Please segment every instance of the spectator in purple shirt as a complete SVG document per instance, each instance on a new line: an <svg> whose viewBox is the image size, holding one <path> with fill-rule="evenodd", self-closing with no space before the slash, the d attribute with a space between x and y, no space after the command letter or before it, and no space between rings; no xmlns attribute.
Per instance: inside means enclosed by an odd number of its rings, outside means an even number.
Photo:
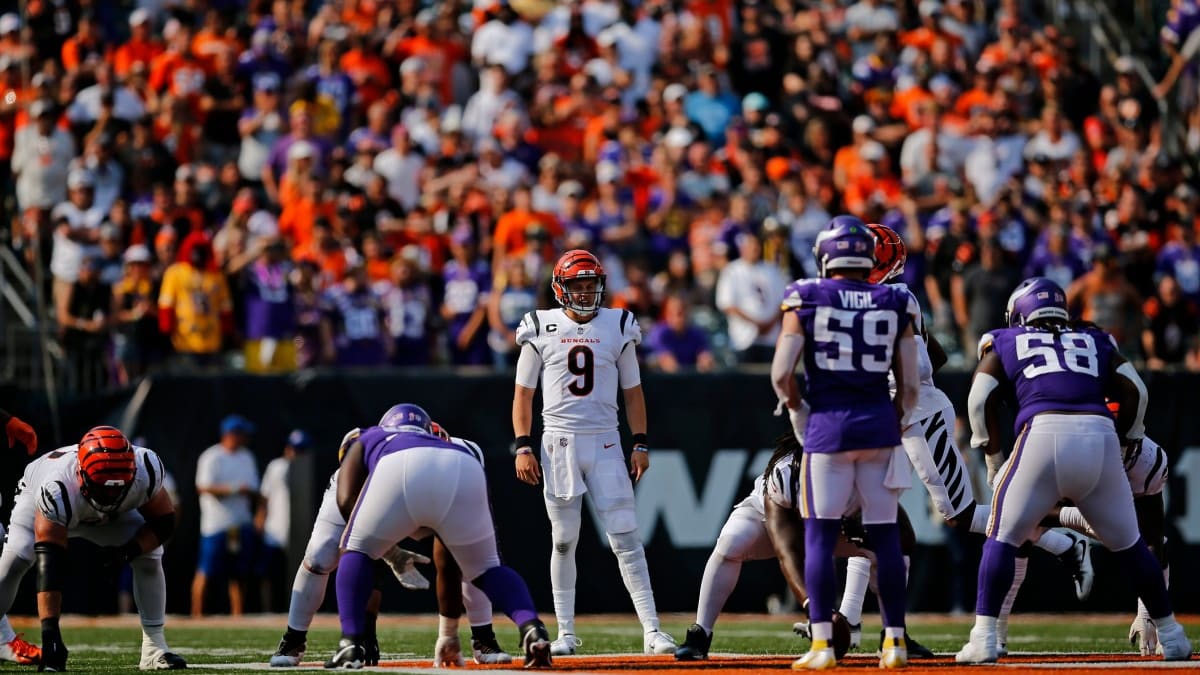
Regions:
<svg viewBox="0 0 1200 675"><path fill-rule="evenodd" d="M1168 241L1160 251L1157 257L1156 276L1161 277L1166 275L1173 276L1185 297L1194 303L1200 303L1200 247L1196 244L1194 230L1173 221L1168 228Z"/></svg>
<svg viewBox="0 0 1200 675"><path fill-rule="evenodd" d="M484 365L491 362L491 354L487 344L486 312L491 283L489 265L477 255L477 247L469 226L459 227L453 232L451 239L451 250L454 258L447 262L444 268L444 297L441 312L447 323L447 336L449 340L451 362L455 365Z"/></svg>
<svg viewBox="0 0 1200 675"><path fill-rule="evenodd" d="M341 285L331 289L327 296L325 330L326 359L340 366L380 366L388 361L391 343L387 338L385 328L385 311L380 297L368 284L365 268L359 265L350 269Z"/></svg>
<svg viewBox="0 0 1200 675"><path fill-rule="evenodd" d="M1051 226L1048 230L1044 246L1040 246L1035 249L1025 269L1025 277L1042 276L1049 278L1057 283L1063 288L1070 286L1071 282L1087 271L1087 266L1081 258L1068 247L1067 233L1063 227Z"/></svg>
<svg viewBox="0 0 1200 675"><path fill-rule="evenodd" d="M651 331L646 341L650 353L647 359L650 365L664 372L671 373L686 369L693 369L703 372L711 371L716 364L703 331L688 322L687 306L681 297L669 296L664 303L663 318Z"/></svg>
<svg viewBox="0 0 1200 675"><path fill-rule="evenodd" d="M295 337L297 318L294 294L289 279L291 265L286 258L286 250L282 240L274 239L266 245L257 260L244 270L245 350L247 371L261 373L293 371L297 366Z"/></svg>

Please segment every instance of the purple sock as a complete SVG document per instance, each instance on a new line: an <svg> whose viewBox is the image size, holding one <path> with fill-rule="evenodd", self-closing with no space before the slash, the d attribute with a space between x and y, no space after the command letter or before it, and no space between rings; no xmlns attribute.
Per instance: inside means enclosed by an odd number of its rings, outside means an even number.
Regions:
<svg viewBox="0 0 1200 675"><path fill-rule="evenodd" d="M1151 618L1161 618L1170 614L1171 610L1168 593L1159 562L1149 550L1143 539L1139 538L1133 546L1113 554L1119 561L1127 577L1134 579L1138 596L1146 606Z"/></svg>
<svg viewBox="0 0 1200 675"><path fill-rule="evenodd" d="M899 527L896 523L864 525L877 560L877 576L881 602L881 611L885 627L899 628L905 626L906 592L906 577L904 560L900 544Z"/></svg>
<svg viewBox="0 0 1200 675"><path fill-rule="evenodd" d="M500 565L492 568L473 580L473 584L484 592L495 607L499 609L519 626L538 618L534 604L526 584L516 572L507 566Z"/></svg>
<svg viewBox="0 0 1200 675"><path fill-rule="evenodd" d="M977 616L999 617L1002 605L1014 579L1017 548L989 537L984 545L978 576L978 588L975 612Z"/></svg>
<svg viewBox="0 0 1200 675"><path fill-rule="evenodd" d="M355 551L347 551L341 556L336 576L336 593L339 617L344 637L358 640L365 634L366 627L365 612L367 603L374 587L374 563L366 554Z"/></svg>
<svg viewBox="0 0 1200 675"><path fill-rule="evenodd" d="M832 618L837 586L834 559L834 551L841 526L841 519L828 519L806 518L804 522L805 528L805 582L809 596L808 610L811 622L830 622Z"/></svg>

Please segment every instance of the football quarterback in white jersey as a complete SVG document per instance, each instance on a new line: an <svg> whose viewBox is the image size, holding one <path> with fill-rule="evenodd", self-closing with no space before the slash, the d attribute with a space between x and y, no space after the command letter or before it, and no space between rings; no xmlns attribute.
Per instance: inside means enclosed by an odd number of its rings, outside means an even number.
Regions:
<svg viewBox="0 0 1200 675"><path fill-rule="evenodd" d="M324 492L301 565L297 571L291 594L286 631L268 664L273 667L296 667L300 665L307 650L307 632L325 596L330 574L338 567L340 541L347 522L337 507L336 492L339 471L334 471ZM463 583L462 591L472 631L472 649L475 662L479 664L509 663L513 658L500 647L492 628L492 605L484 593L469 583ZM429 582L414 565L431 563L429 558L396 545L383 556L383 560L403 587L410 590L429 589ZM438 424L432 423L436 434L467 449L483 463L483 451L472 441L450 436ZM378 665L380 652L377 636L373 634L366 637L367 665ZM345 434L338 451L339 464L349 445L359 437L361 429L355 428ZM368 606L368 626L373 627L379 610L379 593L377 589ZM434 666L441 666L441 655L437 655Z"/></svg>
<svg viewBox="0 0 1200 675"><path fill-rule="evenodd" d="M163 632L166 598L165 580L161 562L164 544L175 528L174 506L163 486L165 471L161 460L153 450L133 446L119 430L102 425L89 431L78 443L48 453L27 466L17 490L6 545L0 557L0 612L8 612L22 577L37 562L39 573L39 595L48 595L45 601L38 599L42 625L42 651L39 664L46 670L65 670L68 653L58 626L62 589L67 571L67 537L82 537L102 547L101 566L132 565L133 591L142 624L143 638L139 667L143 670L183 669L187 662L169 650Z"/></svg>
<svg viewBox="0 0 1200 675"><path fill-rule="evenodd" d="M674 640L660 629L643 548L637 529L633 487L629 475L637 480L649 468L645 405L636 353L642 334L636 318L629 311L601 308L606 277L598 258L584 250L566 252L553 268L552 289L561 308L529 312L522 320L515 335L519 349L513 412L517 478L532 485L544 481L544 498L552 529L551 581L559 633L551 648L554 656L573 654L580 643L575 633L576 546L580 532L583 494L588 493L604 527L644 631L644 652L654 654L673 654ZM618 428L618 389L623 395L634 444L627 474ZM537 446L530 436L533 418L532 401L540 379L543 392L543 436Z"/></svg>

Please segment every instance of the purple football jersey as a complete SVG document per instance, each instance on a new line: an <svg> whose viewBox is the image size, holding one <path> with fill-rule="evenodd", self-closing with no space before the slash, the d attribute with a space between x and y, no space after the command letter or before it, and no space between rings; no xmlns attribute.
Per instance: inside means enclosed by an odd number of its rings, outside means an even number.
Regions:
<svg viewBox="0 0 1200 675"><path fill-rule="evenodd" d="M782 310L797 312L806 338L803 355L806 383L805 398L812 409L806 429L806 452L825 453L852 450L889 447L899 444L900 428L890 394L888 376L899 337L908 325L912 314L920 314L906 289L847 279L821 279L793 281L785 292Z"/></svg>
<svg viewBox="0 0 1200 675"><path fill-rule="evenodd" d="M1077 412L1108 416L1105 397L1113 357L1117 349L1110 335L1099 329L1083 328L1059 332L1029 327L1015 327L995 330L989 333L994 349L1015 392L1018 408L1015 424L1016 434L1020 432L1034 415L1047 412Z"/></svg>
<svg viewBox="0 0 1200 675"><path fill-rule="evenodd" d="M463 447L432 435L416 431L400 431L373 426L363 430L358 439L364 449L364 460L369 472L373 472L381 459L391 454L416 447L428 447L456 451L474 456L470 451Z"/></svg>

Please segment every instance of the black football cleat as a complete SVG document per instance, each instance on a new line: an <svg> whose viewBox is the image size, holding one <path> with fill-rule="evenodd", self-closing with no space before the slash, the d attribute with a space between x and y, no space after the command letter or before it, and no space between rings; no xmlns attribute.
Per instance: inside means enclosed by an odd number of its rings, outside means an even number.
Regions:
<svg viewBox="0 0 1200 675"><path fill-rule="evenodd" d="M679 661L686 661L707 660L712 638L712 634L707 633L699 624L694 624L688 628L683 645L675 650L675 659Z"/></svg>
<svg viewBox="0 0 1200 675"><path fill-rule="evenodd" d="M338 642L338 647L333 656L324 664L324 668L349 669L360 669L364 667L366 658L363 646L347 638L343 638Z"/></svg>
<svg viewBox="0 0 1200 675"><path fill-rule="evenodd" d="M552 664L550 649L551 644L548 632L544 624L537 619L524 623L520 628L522 636L522 647L525 655L524 668L549 668Z"/></svg>
<svg viewBox="0 0 1200 675"><path fill-rule="evenodd" d="M306 652L306 632L302 633L294 632L289 629L282 638L276 651L271 657L268 664L272 667L295 667L299 666Z"/></svg>
<svg viewBox="0 0 1200 675"><path fill-rule="evenodd" d="M157 651L156 649L154 653L146 654L144 653L139 664L139 669L144 671L149 670L181 670L187 668L187 661L178 655L168 651Z"/></svg>
<svg viewBox="0 0 1200 675"><path fill-rule="evenodd" d="M365 638L363 642L365 661L365 666L378 666L381 658L381 652L377 636L372 635Z"/></svg>
<svg viewBox="0 0 1200 675"><path fill-rule="evenodd" d="M907 646L907 655L909 659L929 659L936 658L935 653L909 636L905 631L904 639ZM884 640L885 633L881 629L880 636L880 646L879 650L882 654L882 647Z"/></svg>

